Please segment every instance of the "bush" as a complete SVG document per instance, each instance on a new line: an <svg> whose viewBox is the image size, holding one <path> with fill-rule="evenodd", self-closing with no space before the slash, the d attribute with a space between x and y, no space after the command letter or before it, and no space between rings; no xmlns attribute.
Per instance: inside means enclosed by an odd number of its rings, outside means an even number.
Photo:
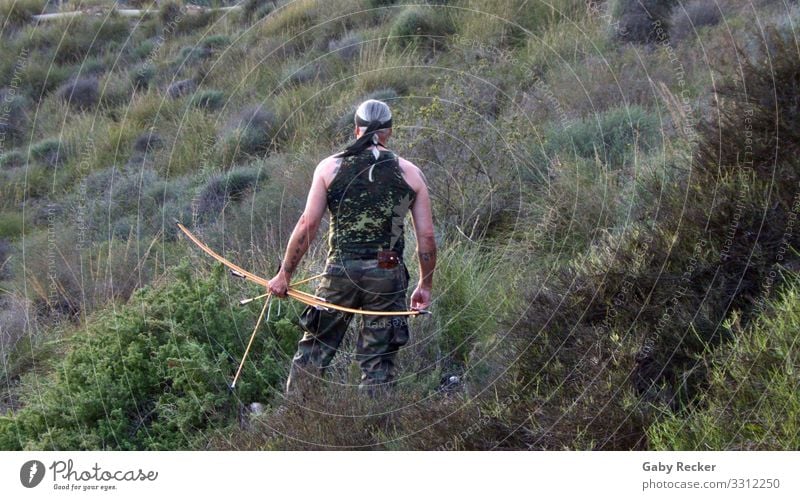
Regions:
<svg viewBox="0 0 800 500"><path fill-rule="evenodd" d="M17 93L9 89L0 89L0 151L3 151L8 145L12 145L18 143L23 139L28 129L28 101L23 96L15 95Z"/></svg>
<svg viewBox="0 0 800 500"><path fill-rule="evenodd" d="M120 106L127 106L131 101L132 94L134 87L131 83L130 78L127 74L113 73L109 73L98 86L101 88L100 103L104 108L112 108Z"/></svg>
<svg viewBox="0 0 800 500"><path fill-rule="evenodd" d="M57 92L59 97L65 102L77 110L85 111L94 108L99 102L100 98L99 83L96 78L90 77L88 78L78 78L61 86Z"/></svg>
<svg viewBox="0 0 800 500"><path fill-rule="evenodd" d="M708 379L710 385L700 398L697 410L687 413L671 413L649 428L648 435L655 450L797 450L800 446L800 393L797 389L797 372L800 368L800 352L797 348L797 332L800 328L800 311L797 306L800 300L800 280L795 276L783 296L769 304L765 314L749 328L738 333L735 341L718 349L711 358L712 367Z"/></svg>
<svg viewBox="0 0 800 500"><path fill-rule="evenodd" d="M25 154L18 150L14 150L0 156L0 169L12 169L21 167L25 165L27 160Z"/></svg>
<svg viewBox="0 0 800 500"><path fill-rule="evenodd" d="M279 35L292 37L310 28L314 25L320 10L323 6L317 2L312 0L299 0L299 1L287 3L276 3L276 7L273 14L268 21L261 23L260 29L261 35L268 36L274 36ZM337 7L342 7L340 3Z"/></svg>
<svg viewBox="0 0 800 500"><path fill-rule="evenodd" d="M178 56L178 60L174 63L176 67L185 66L190 66L200 64L205 59L211 57L212 53L211 49L204 46L189 45L182 48Z"/></svg>
<svg viewBox="0 0 800 500"><path fill-rule="evenodd" d="M231 44L231 40L229 36L220 34L208 36L201 40L201 45L206 48L214 50L222 49L227 47Z"/></svg>
<svg viewBox="0 0 800 500"><path fill-rule="evenodd" d="M57 139L47 139L32 145L30 149L31 157L42 164L50 168L54 168L63 164L69 155L67 150L61 142Z"/></svg>
<svg viewBox="0 0 800 500"><path fill-rule="evenodd" d="M154 80L156 75L156 69L150 64L145 64L137 67L131 74L131 82L135 89L140 90L144 90L148 89Z"/></svg>
<svg viewBox="0 0 800 500"><path fill-rule="evenodd" d="M7 449L94 450L172 450L204 447L208 431L238 426L239 404L254 401L269 402L275 393L281 391L287 354L280 347L294 342L298 334L285 317L272 316L273 320L256 339L234 394L229 393L228 387L245 347L258 310L257 304L247 309L232 304L224 282L226 274L220 266L207 278L192 278L188 265L183 265L168 287L141 290L128 306L93 318L70 338L70 350L51 375L31 388L31 397L23 396L23 408L0 422L0 440Z"/></svg>
<svg viewBox="0 0 800 500"><path fill-rule="evenodd" d="M32 53L22 70L22 79L20 87L33 100L38 102L45 95L57 88L70 78L72 71L71 67L57 65L53 64L51 60L46 57L36 53Z"/></svg>
<svg viewBox="0 0 800 500"><path fill-rule="evenodd" d="M240 167L232 170L225 174L218 174L214 176L206 183L199 196L197 203L197 213L201 221L207 221L217 217L230 202L242 200L246 193L258 182L260 173L258 168L251 167Z"/></svg>
<svg viewBox="0 0 800 500"><path fill-rule="evenodd" d="M395 19L388 34L398 46L404 47L412 43L435 46L437 41L441 44L444 37L452 33L454 28L446 12L437 9L414 7L409 7L401 12Z"/></svg>
<svg viewBox="0 0 800 500"><path fill-rule="evenodd" d="M225 95L222 91L212 90L207 90L205 91L197 92L192 97L191 104L196 107L206 109L212 111L217 110L223 107L225 103Z"/></svg>
<svg viewBox="0 0 800 500"><path fill-rule="evenodd" d="M646 153L656 147L661 141L660 123L658 117L637 106L624 108L616 108L598 115L594 118L573 124L567 129L554 129L548 134L546 147L552 155L560 155L568 157L576 157L592 160L598 158L605 165L615 169L630 162L636 150Z"/></svg>
<svg viewBox="0 0 800 500"><path fill-rule="evenodd" d="M511 298L505 297L501 289L508 283L502 275L505 263L490 253L483 253L476 247L471 247L463 242L455 241L441 244L442 249L437 257L436 280L442 285L433 305L436 310L436 325L433 329L439 355L435 363L443 365L443 374L463 373L465 369L481 360L471 358L476 347L494 337L504 328L499 319L506 316ZM496 297L498 300L484 300L480 297Z"/></svg>
<svg viewBox="0 0 800 500"><path fill-rule="evenodd" d="M5 25L13 28L29 22L33 19L33 16L42 13L48 1L44 0L0 0L0 26Z"/></svg>
<svg viewBox="0 0 800 500"><path fill-rule="evenodd" d="M160 135L152 131L146 132L138 136L135 141L133 147L133 151L141 153L150 153L164 146L164 142Z"/></svg>
<svg viewBox="0 0 800 500"><path fill-rule="evenodd" d="M676 0L615 0L611 8L613 17L618 24L616 35L622 41L641 43L652 43L669 34L669 21L672 8Z"/></svg>
<svg viewBox="0 0 800 500"><path fill-rule="evenodd" d="M226 166L249 157L265 154L273 143L273 135L276 131L278 124L277 118L264 104L244 108L230 119L222 131L221 151L223 162Z"/></svg>
<svg viewBox="0 0 800 500"><path fill-rule="evenodd" d="M695 35L695 31L703 27L717 25L722 19L722 14L720 8L717 4L710 4L702 0L695 0L683 6L680 6L674 9L673 14L670 20L670 38L673 40L682 40Z"/></svg>
<svg viewBox="0 0 800 500"><path fill-rule="evenodd" d="M137 227L143 234L136 234L137 237L144 237L155 230L149 226L150 220L157 210L156 200L144 196L145 188L158 181L159 177L152 169L139 166L120 168L112 167L94 172L85 179L85 200L78 200L84 203L86 231L88 235L98 240L107 240L111 235L107 233L109 225L115 223L119 219L129 218L127 224L131 227ZM127 223L123 222L118 227L122 227Z"/></svg>
<svg viewBox="0 0 800 500"><path fill-rule="evenodd" d="M737 49L738 54L723 62L731 69L729 75L741 73L744 80L726 77L717 88L717 107L699 127L703 139L700 143L696 160L698 168L711 179L717 179L718 175L753 172L756 180L774 185L776 189L773 193L785 213L791 212L795 193L793 187L800 179L800 127L800 102L795 98L800 90L796 69L800 63L800 55L794 47L790 27L783 32L769 25L763 35L751 32ZM740 69L735 70L737 64L741 64Z"/></svg>
<svg viewBox="0 0 800 500"><path fill-rule="evenodd" d="M132 55L137 59L146 59L153 54L157 46L155 42L151 39L147 39L143 41L132 50Z"/></svg>
<svg viewBox="0 0 800 500"><path fill-rule="evenodd" d="M168 86L166 90L167 94L170 98L175 99L194 93L197 88L197 84L194 79L185 79L183 80L175 81Z"/></svg>
<svg viewBox="0 0 800 500"><path fill-rule="evenodd" d="M100 77L106 72L107 68L104 58L96 56L88 57L82 61L79 67L79 76L91 76Z"/></svg>
<svg viewBox="0 0 800 500"><path fill-rule="evenodd" d="M335 52L337 56L346 61L350 61L358 57L361 52L364 41L363 37L357 33L348 33L342 38L331 40L328 44L328 52Z"/></svg>
<svg viewBox="0 0 800 500"><path fill-rule="evenodd" d="M0 213L0 239L15 238L23 233L23 222L22 215L19 213L8 212L10 213Z"/></svg>

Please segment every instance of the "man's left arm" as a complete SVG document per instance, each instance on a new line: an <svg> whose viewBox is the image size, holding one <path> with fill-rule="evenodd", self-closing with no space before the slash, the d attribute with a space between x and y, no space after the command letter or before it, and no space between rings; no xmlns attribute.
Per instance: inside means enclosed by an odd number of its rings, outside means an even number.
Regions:
<svg viewBox="0 0 800 500"><path fill-rule="evenodd" d="M323 162L316 168L309 192L305 209L291 234L280 270L269 282L269 291L280 297L285 297L290 279L315 237L327 204L327 189L324 178L324 172L327 162Z"/></svg>

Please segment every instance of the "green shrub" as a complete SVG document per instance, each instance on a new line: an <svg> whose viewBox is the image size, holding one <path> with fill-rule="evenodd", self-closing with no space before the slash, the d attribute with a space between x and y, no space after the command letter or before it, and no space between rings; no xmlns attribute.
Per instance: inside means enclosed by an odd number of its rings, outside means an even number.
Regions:
<svg viewBox="0 0 800 500"><path fill-rule="evenodd" d="M174 64L174 67L178 68L182 66L187 66L200 64L205 59L211 56L211 50L201 46L190 45L182 48L178 55L178 57Z"/></svg>
<svg viewBox="0 0 800 500"><path fill-rule="evenodd" d="M70 78L72 74L72 70L69 66L54 65L50 59L43 55L33 53L29 58L22 70L22 78L20 86L31 99L38 101L45 95L57 88Z"/></svg>
<svg viewBox="0 0 800 500"><path fill-rule="evenodd" d="M632 106L625 108L616 108L598 115L594 118L575 123L565 129L558 128L551 131L547 138L547 147L550 153L593 160L597 158L607 166L614 168L630 163L635 151L648 152L660 144L662 134L658 117L637 106Z"/></svg>
<svg viewBox="0 0 800 500"><path fill-rule="evenodd" d="M797 450L800 446L800 392L798 388L798 374L800 370L800 352L797 348L797 333L800 329L800 280L795 276L783 295L769 304L764 315L749 328L739 333L735 341L717 350L711 360L712 367L708 378L709 386L699 399L697 409L688 413L669 413L650 428L648 434L653 448L659 450Z"/></svg>
<svg viewBox="0 0 800 500"><path fill-rule="evenodd" d="M231 44L231 40L229 36L220 34L208 36L201 40L201 43L204 47L217 50L222 49L227 47Z"/></svg>
<svg viewBox="0 0 800 500"><path fill-rule="evenodd" d="M6 213L0 213L0 238L14 238L22 234L23 226L23 221L21 213L8 212Z"/></svg>
<svg viewBox="0 0 800 500"><path fill-rule="evenodd" d="M131 82L135 89L140 90L144 90L148 89L155 78L156 74L155 68L150 64L145 64L137 67L131 74Z"/></svg>
<svg viewBox="0 0 800 500"><path fill-rule="evenodd" d="M100 82L99 87L101 94L99 98L99 104L106 108L112 108L120 106L127 106L130 102L134 88L132 84L130 76L125 73L110 73Z"/></svg>
<svg viewBox="0 0 800 500"><path fill-rule="evenodd" d="M388 34L401 48L411 44L435 45L437 41L442 44L444 37L452 33L454 28L447 12L438 9L415 7L409 7L401 12L395 19Z"/></svg>
<svg viewBox="0 0 800 500"><path fill-rule="evenodd" d="M155 49L156 45L154 41L149 39L143 41L132 50L132 54L135 58L140 59L144 59L151 55Z"/></svg>
<svg viewBox="0 0 800 500"><path fill-rule="evenodd" d="M501 318L505 317L512 299L501 292L507 282L502 274L504 262L489 252L483 253L477 248L456 241L442 244L437 260L436 281L441 284L433 305L436 311L437 325L434 329L442 359L437 360L447 366L446 370L460 372L472 363L471 355L476 346L495 336L503 327ZM412 281L410 289L416 285Z"/></svg>
<svg viewBox="0 0 800 500"><path fill-rule="evenodd" d="M299 0L295 2L281 3L279 9L274 9L274 13L267 22L262 23L261 28L261 34L268 36L281 35L285 36L288 35L293 36L312 26L321 7L318 2L311 0Z"/></svg>
<svg viewBox="0 0 800 500"><path fill-rule="evenodd" d="M27 160L26 155L21 151L17 150L13 150L0 156L0 169L11 169L20 167L25 165Z"/></svg>
<svg viewBox="0 0 800 500"><path fill-rule="evenodd" d="M232 304L224 282L226 274L220 266L207 278L194 278L187 265L179 269L169 286L139 291L129 305L94 317L70 338L70 351L47 378L31 381L31 397L23 396L23 408L0 422L0 441L6 449L92 450L172 450L204 447L209 431L238 425L239 404L254 401L269 402L276 392L281 391L287 356L281 346L295 342L298 334L286 318L273 314L271 324L263 327L256 339L234 393L229 393L228 387L249 338L258 307L242 308Z"/></svg>
<svg viewBox="0 0 800 500"><path fill-rule="evenodd" d="M126 168L109 168L96 171L86 177L84 184L83 200L72 200L83 205L85 235L95 241L103 241L114 235L128 237L128 233L132 230L137 238L152 238L164 228L164 224L173 222L169 216L176 217L189 209L191 191L183 180L168 181L160 177L143 159L155 155L154 151L160 147L158 134L142 134L137 138L131 162ZM175 185L183 187L175 193Z"/></svg>
<svg viewBox="0 0 800 500"><path fill-rule="evenodd" d="M12 27L16 27L29 22L33 19L33 16L42 13L47 2L46 0L0 0L0 26L4 25Z"/></svg>
<svg viewBox="0 0 800 500"><path fill-rule="evenodd" d="M196 107L206 109L211 111L221 109L225 103L225 95L222 91L214 90L204 90L206 91L201 91L194 94L191 99L191 104Z"/></svg>
<svg viewBox="0 0 800 500"><path fill-rule="evenodd" d="M56 138L44 140L32 145L30 149L31 157L42 164L48 167L53 168L64 163L69 155L65 146Z"/></svg>

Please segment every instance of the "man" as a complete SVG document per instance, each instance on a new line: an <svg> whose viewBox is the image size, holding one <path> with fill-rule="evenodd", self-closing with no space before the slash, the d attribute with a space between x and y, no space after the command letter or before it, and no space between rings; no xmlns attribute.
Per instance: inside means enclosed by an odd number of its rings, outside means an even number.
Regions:
<svg viewBox="0 0 800 500"><path fill-rule="evenodd" d="M329 251L325 274L316 293L331 303L374 311L406 311L406 294L409 276L403 261L405 215L410 211L416 236L421 277L411 297L411 309L425 310L430 305L433 273L436 262L436 249L429 194L421 170L410 162L397 156L385 146L392 134L391 111L383 101L367 100L358 107L355 117L355 141L342 152L325 159L316 166L305 209L291 235L280 272L269 281L269 291L280 297L284 297L292 275L314 238L326 207L330 214ZM409 340L406 317L365 315L358 339L356 357L362 372L361 387L370 389L391 384L395 376L395 359L398 349ZM287 392L291 392L295 379L304 373L321 376L332 360L352 318L353 314L308 306L299 320L305 331L293 360L287 384Z"/></svg>

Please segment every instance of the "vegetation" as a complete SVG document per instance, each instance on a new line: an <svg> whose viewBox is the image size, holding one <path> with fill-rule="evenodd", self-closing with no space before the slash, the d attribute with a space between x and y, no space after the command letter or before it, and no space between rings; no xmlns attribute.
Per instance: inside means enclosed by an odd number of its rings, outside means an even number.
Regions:
<svg viewBox="0 0 800 500"><path fill-rule="evenodd" d="M712 365L709 375L709 386L700 399L698 409L688 414L670 413L650 429L650 438L655 449L686 450L728 449L751 450L796 450L799 446L797 423L800 419L800 397L797 379L798 354L796 332L800 326L800 311L798 307L798 282L796 275L782 297L770 303L769 307L751 327L743 329L738 325L739 318L735 315L729 320L730 326L736 330L735 340L718 349L710 356Z"/></svg>
<svg viewBox="0 0 800 500"><path fill-rule="evenodd" d="M800 11L782 1L708 2L464 0L416 2L375 0L245 2L241 10L197 14L182 1L159 2L159 13L140 19L123 18L100 4L99 14L36 23L32 16L55 9L51 2L0 2L0 359L0 449L797 449L797 332L800 258L798 54L792 30ZM303 406L286 402L281 393L297 337L298 304L283 300L262 327L235 392L227 390L259 312L259 301L240 308L237 301L261 291L228 277L177 234L174 219L192 226L209 245L262 276L273 271L304 202L315 164L350 141L355 106L366 97L386 100L394 111L393 149L421 166L431 189L440 249L431 316L411 319L412 340L400 353L400 379L394 393L375 399L358 396L353 335L348 336L327 381L308 388ZM318 236L297 278L320 273L327 243ZM413 279L418 275L410 229L406 259ZM750 26L754 8L760 20L758 31Z"/></svg>
<svg viewBox="0 0 800 500"><path fill-rule="evenodd" d="M117 312L99 314L88 322L85 329L72 337L70 351L54 368L52 379L38 388L40 393L12 418L0 419L0 445L4 449L123 449L184 449L204 446L207 431L237 422L238 400L267 400L280 389L284 363L298 337L297 331L285 317L274 318L252 349L250 362L235 395L228 392L229 377L239 363L233 352L241 352L247 340L254 310L241 308L232 304L223 284L224 271L219 267L209 278L193 279L187 265L178 269L171 285L155 290L144 288L132 298L129 306Z"/></svg>

